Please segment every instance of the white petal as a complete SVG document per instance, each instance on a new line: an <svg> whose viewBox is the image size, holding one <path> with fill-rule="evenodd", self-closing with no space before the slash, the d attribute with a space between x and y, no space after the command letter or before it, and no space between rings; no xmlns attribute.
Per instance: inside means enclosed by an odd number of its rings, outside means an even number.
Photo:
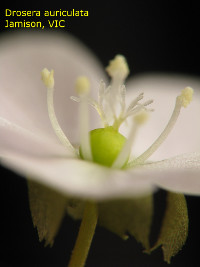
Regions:
<svg viewBox="0 0 200 267"><path fill-rule="evenodd" d="M3 163L5 165L11 166L15 171L23 175L25 174L33 179L53 188L65 194L79 197L89 199L102 200L123 197L137 197L142 195L146 195L152 192L155 188L148 179L147 175L136 171L133 176L133 172L118 170L113 170L113 169L104 167L100 165L76 159L53 158L23 157L16 156L9 154L7 159L4 154Z"/></svg>
<svg viewBox="0 0 200 267"><path fill-rule="evenodd" d="M12 123L9 121L0 117L0 153L3 157L4 152L9 151L9 153L20 154L43 156L53 156L58 155L56 156L64 157L68 156L75 157L75 156L70 150L66 150L59 142L53 142L54 140L48 138L48 136L37 135L30 131Z"/></svg>
<svg viewBox="0 0 200 267"><path fill-rule="evenodd" d="M47 135L53 138L57 138L52 129L48 116L46 102L46 89L41 80L41 70L45 67L55 70L55 110L59 121L64 131L72 142L78 142L78 137L77 116L78 104L70 100L69 97L74 94L74 82L78 75L87 75L91 81L91 85L93 90L97 89L99 81L103 78L103 74L101 66L89 51L75 39L67 34L63 34L56 32L37 32L15 33L9 34L1 38L0 49L0 71L1 75L0 82L0 116L32 132Z"/></svg>
<svg viewBox="0 0 200 267"><path fill-rule="evenodd" d="M191 153L182 155L158 162L143 165L143 170L149 170L149 178L153 183L162 188L170 191L179 192L186 194L195 195L200 195L200 153Z"/></svg>
<svg viewBox="0 0 200 267"><path fill-rule="evenodd" d="M155 141L167 124L172 113L175 104L176 96L180 94L180 91L187 86L191 86L194 90L194 95L193 100L189 106L186 109L182 108L180 116L174 128L166 140L150 158L152 160L159 160L171 157L179 154L192 152L196 151L200 151L200 120L198 119L198 114L200 114L200 79L188 76L182 76L158 74L154 74L150 75L143 75L136 77L129 82L127 86L129 90L127 90L127 99L132 99L138 95L138 93L144 92L145 100L154 99L154 103L150 106L156 110L151 113L149 121L139 129L133 148L133 155L138 155L142 153Z"/></svg>

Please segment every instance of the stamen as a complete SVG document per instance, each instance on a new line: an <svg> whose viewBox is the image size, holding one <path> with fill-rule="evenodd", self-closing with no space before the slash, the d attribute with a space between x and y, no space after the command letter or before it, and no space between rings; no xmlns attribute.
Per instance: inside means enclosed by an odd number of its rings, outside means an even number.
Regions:
<svg viewBox="0 0 200 267"><path fill-rule="evenodd" d="M164 130L154 143L140 156L133 161L128 164L128 167L133 167L133 166L141 164L145 162L158 148L165 140L173 128L177 120L180 113L181 108L183 107L187 107L191 101L192 100L193 90L193 89L189 87L185 87L187 88L183 89L181 95L176 98L176 102L174 110L170 119L167 125Z"/></svg>
<svg viewBox="0 0 200 267"><path fill-rule="evenodd" d="M109 125L108 123L104 112L102 106L100 106L100 104L96 101L90 98L85 96L85 98L88 104L94 108L96 110L100 117L103 123L104 127L110 126ZM72 96L71 95L70 99L78 103L82 102L81 101L81 98L80 97Z"/></svg>
<svg viewBox="0 0 200 267"><path fill-rule="evenodd" d="M182 95L178 96L178 102L179 100L184 108L185 108L189 105L192 100L193 93L193 89L191 87L187 87L181 91L181 94Z"/></svg>
<svg viewBox="0 0 200 267"><path fill-rule="evenodd" d="M116 55L114 59L110 61L108 66L106 69L107 73L109 74L112 79L111 80L111 92L109 95L109 104L112 111L114 120L117 118L116 109L116 105L119 100L120 96L120 89L129 73L129 70L128 65L124 56L120 55Z"/></svg>
<svg viewBox="0 0 200 267"><path fill-rule="evenodd" d="M120 153L115 161L112 166L114 168L122 168L125 164L127 161L129 157L131 152L131 148L138 130L139 126L145 123L149 117L147 112L143 110L144 111L142 111L134 117L134 121L135 123L133 124L127 140L125 144Z"/></svg>
<svg viewBox="0 0 200 267"><path fill-rule="evenodd" d="M44 68L41 73L42 79L42 80L47 88L49 89L53 89L54 87L54 70L51 70L51 72L46 68Z"/></svg>
<svg viewBox="0 0 200 267"><path fill-rule="evenodd" d="M54 130L57 136L65 148L70 149L75 155L76 153L74 148L62 130L59 124L55 113L53 101L54 87L54 75L53 77L54 72L52 69L50 73L48 69L44 68L41 73L43 81L48 90L47 91L47 100L48 112L51 123Z"/></svg>
<svg viewBox="0 0 200 267"><path fill-rule="evenodd" d="M146 123L146 122L149 118L149 113L146 111L144 110L142 111L134 117L135 124L136 123L138 124L136 125L141 125L145 123Z"/></svg>
<svg viewBox="0 0 200 267"><path fill-rule="evenodd" d="M80 142L81 152L85 160L89 160L92 161L92 157L90 141L89 130L89 118L88 103L87 98L90 88L90 83L87 77L83 76L79 76L76 81L75 88L80 98L79 114L80 122Z"/></svg>
<svg viewBox="0 0 200 267"><path fill-rule="evenodd" d="M83 96L89 95L88 94L90 90L90 83L87 77L85 76L79 76L76 81L75 85L75 89L78 95L80 96L84 95Z"/></svg>
<svg viewBox="0 0 200 267"><path fill-rule="evenodd" d="M111 78L115 78L118 77L122 80L125 80L129 73L129 69L128 65L124 56L120 55L116 55L114 59L110 61L108 67L107 66L106 70L111 77Z"/></svg>

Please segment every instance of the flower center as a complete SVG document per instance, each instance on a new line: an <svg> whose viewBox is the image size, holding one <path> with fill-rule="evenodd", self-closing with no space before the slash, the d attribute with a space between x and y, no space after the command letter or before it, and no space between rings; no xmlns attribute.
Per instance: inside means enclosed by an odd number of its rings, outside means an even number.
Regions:
<svg viewBox="0 0 200 267"><path fill-rule="evenodd" d="M90 132L90 141L93 160L94 162L107 166L112 166L112 165L121 151L126 141L126 138L117 131L111 126L108 126L110 127L95 129L91 131ZM84 156L82 154L82 149L80 146L80 155L84 160Z"/></svg>
<svg viewBox="0 0 200 267"><path fill-rule="evenodd" d="M48 110L49 116L53 129L63 145L72 151L76 156L80 156L82 159L96 162L100 164L114 168L131 167L142 164L155 152L168 136L175 124L182 107L187 107L192 99L193 89L187 86L176 99L175 108L169 121L162 133L148 149L141 155L133 160L128 162L134 139L139 127L147 120L149 112L154 111L147 107L154 101L150 100L140 103L144 96L141 92L126 108L125 96L126 98L126 89L124 82L129 72L127 62L123 56L117 55L110 63L106 69L111 78L111 83L107 88L103 81L100 82L98 101L89 97L90 89L90 83L86 76L80 76L76 82L75 87L78 97L72 96L71 99L79 103L80 133L80 148L78 153L63 132L57 120L54 109L53 102L54 83L53 70L50 72L45 68L42 72L42 79L48 90L47 97ZM95 108L100 116L104 128L95 129L89 132L89 119L88 104ZM119 133L119 127L125 122L128 117L133 117L133 120L129 136L126 138Z"/></svg>

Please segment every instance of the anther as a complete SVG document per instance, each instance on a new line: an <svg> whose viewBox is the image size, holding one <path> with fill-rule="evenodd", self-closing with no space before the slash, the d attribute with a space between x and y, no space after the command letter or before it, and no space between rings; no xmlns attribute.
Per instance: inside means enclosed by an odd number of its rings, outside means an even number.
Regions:
<svg viewBox="0 0 200 267"><path fill-rule="evenodd" d="M129 73L129 69L128 65L124 56L120 55L116 55L114 59L110 61L108 67L107 66L106 70L112 79L113 78L119 75L120 79L125 80Z"/></svg>
<svg viewBox="0 0 200 267"><path fill-rule="evenodd" d="M90 88L90 83L87 77L85 76L81 76L77 78L75 85L75 89L78 95L88 95Z"/></svg>
<svg viewBox="0 0 200 267"><path fill-rule="evenodd" d="M53 89L54 87L54 70L49 71L47 68L44 68L41 73L42 79L42 80L47 88L49 89Z"/></svg>
<svg viewBox="0 0 200 267"><path fill-rule="evenodd" d="M136 115L135 114L134 120L136 124L141 125L145 123L146 123L146 122L149 118L149 113L147 111L143 110L140 112Z"/></svg>
<svg viewBox="0 0 200 267"><path fill-rule="evenodd" d="M189 105L192 100L193 94L193 89L191 87L187 87L181 91L181 95L177 97L177 100L180 101L181 105L185 108Z"/></svg>

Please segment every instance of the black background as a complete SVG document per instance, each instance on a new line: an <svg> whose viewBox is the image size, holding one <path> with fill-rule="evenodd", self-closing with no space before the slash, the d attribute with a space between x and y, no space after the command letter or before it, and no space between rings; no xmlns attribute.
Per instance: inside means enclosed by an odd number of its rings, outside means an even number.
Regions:
<svg viewBox="0 0 200 267"><path fill-rule="evenodd" d="M81 10L89 10L89 17L75 17L68 20L67 27L62 31L68 31L76 36L92 49L104 65L117 53L123 54L127 57L130 68L132 74L152 72L165 72L189 74L200 76L200 42L199 37L200 11L196 4L192 1L184 3L180 1L151 1L138 0L128 4L124 1L118 4L95 2L96 6L92 8L85 2L73 4L69 1L64 5L57 5L53 7L48 5L29 7L22 4L23 8L11 6L0 7L1 17L0 23L1 35L5 32L4 26L4 8L15 10L44 10L43 6L48 10L66 10L74 8ZM28 203L26 183L24 179L1 167L1 192L0 213L2 224L0 238L2 246L0 260L1 266L22 266L43 267L50 266L62 267L66 266L77 234L79 223L66 216L53 248L44 248L43 244L39 243L36 230L33 228ZM168 266L162 259L162 253L159 249L150 256L143 254L141 246L137 244L133 238L125 242L113 234L99 227L98 226L86 266L124 267L133 266L139 267ZM194 197L187 197L188 209L190 221L189 228L189 237L183 249L172 261L171 266L200 266L199 254L200 224L199 214L200 198ZM153 231L152 240L155 239L165 202L165 193L161 192L155 196L156 201L155 224Z"/></svg>

